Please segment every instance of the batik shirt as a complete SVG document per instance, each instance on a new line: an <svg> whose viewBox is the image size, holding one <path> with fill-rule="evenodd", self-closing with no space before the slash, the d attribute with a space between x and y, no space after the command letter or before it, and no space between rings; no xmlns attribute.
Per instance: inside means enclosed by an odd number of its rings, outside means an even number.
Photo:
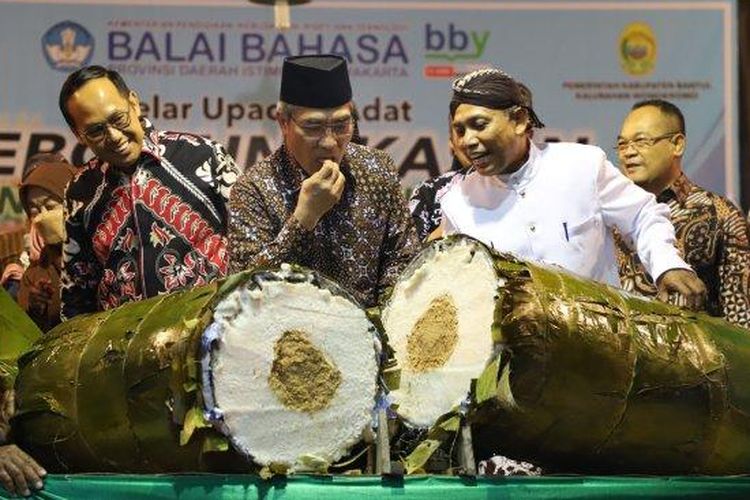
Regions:
<svg viewBox="0 0 750 500"><path fill-rule="evenodd" d="M146 122L143 150L130 175L94 157L68 185L65 198L66 236L64 247L64 266L61 278L62 318L68 319L82 313L113 308L125 303L204 284L226 274L227 267L226 238L227 204L230 190L239 175L234 161L219 143L197 136L184 133L156 131Z"/></svg>
<svg viewBox="0 0 750 500"><path fill-rule="evenodd" d="M450 187L454 180L461 171L451 170L437 177L428 179L415 188L410 197L409 202L409 207L419 238L423 241L440 225L442 218L442 212L440 202L441 197Z"/></svg>
<svg viewBox="0 0 750 500"><path fill-rule="evenodd" d="M339 202L321 218L313 230L307 231L293 216L302 182L308 175L290 158L283 145L269 157L250 168L242 175L233 189L230 207L229 253L232 272L259 267L276 267L284 263L295 263L320 272L349 290L360 303L368 307L376 304L386 288L393 285L398 275L418 251L420 246L391 158L383 152L349 143L339 169L345 177L345 187Z"/></svg>
<svg viewBox="0 0 750 500"><path fill-rule="evenodd" d="M668 205L671 213L671 221L675 228L677 246L686 260L696 272L707 287L707 313L717 316L721 316L731 322L750 329L750 241L748 226L743 214L727 199L705 190L691 182L683 173L675 182L658 196L657 200ZM655 296L657 292L652 280L641 264L639 258L631 251L622 237L616 235L619 269L622 285L625 289L638 292L647 296Z"/></svg>

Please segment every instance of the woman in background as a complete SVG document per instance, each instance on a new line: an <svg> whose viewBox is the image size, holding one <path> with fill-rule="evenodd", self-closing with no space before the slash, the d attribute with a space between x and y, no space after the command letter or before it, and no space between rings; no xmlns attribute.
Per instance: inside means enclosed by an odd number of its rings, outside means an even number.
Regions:
<svg viewBox="0 0 750 500"><path fill-rule="evenodd" d="M33 228L43 242L43 246L40 251L38 260L32 262L22 276L17 301L44 333L60 323L60 295L59 291L60 271L62 264L62 243L64 239L64 230L63 197L65 188L75 173L75 169L66 162L41 163L24 178L19 189L20 199Z"/></svg>

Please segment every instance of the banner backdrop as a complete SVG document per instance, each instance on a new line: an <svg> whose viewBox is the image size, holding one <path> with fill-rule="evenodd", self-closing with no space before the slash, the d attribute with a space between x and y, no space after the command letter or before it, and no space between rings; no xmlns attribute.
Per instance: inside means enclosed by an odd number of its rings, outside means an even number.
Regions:
<svg viewBox="0 0 750 500"><path fill-rule="evenodd" d="M224 141L241 166L251 166L280 143L274 114L283 57L306 53L337 53L349 59L354 92L361 116L360 129L370 145L385 149L394 157L406 189L449 168L448 113L451 79L458 73L488 65L499 66L532 88L535 108L547 126L534 139L541 141L576 141L601 145L614 161L613 145L622 119L635 100L659 97L674 101L687 115L688 145L685 167L689 176L705 187L738 200L735 3L729 0L703 1L316 1L292 9L292 30L280 31L274 28L271 8L249 4L246 0L14 0L0 0L0 184L15 183L27 158L36 152L60 150L74 163L81 164L87 156L62 119L57 104L59 88L69 72L87 64L99 64L118 70L139 94L144 112L158 128L198 132ZM12 211L13 193L2 191L0 217Z"/></svg>

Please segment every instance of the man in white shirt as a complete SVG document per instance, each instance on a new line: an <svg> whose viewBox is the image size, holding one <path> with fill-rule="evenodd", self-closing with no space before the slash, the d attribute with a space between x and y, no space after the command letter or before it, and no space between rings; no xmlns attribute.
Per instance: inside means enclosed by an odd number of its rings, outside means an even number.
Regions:
<svg viewBox="0 0 750 500"><path fill-rule="evenodd" d="M454 82L450 108L451 124L458 146L471 161L469 171L459 182L455 182L441 200L444 234L463 233L476 238L500 251L510 252L524 259L558 265L582 276L616 286L620 284L611 227L616 227L634 247L659 289L658 297L664 301L670 293L681 293L689 307L697 310L703 306L706 290L702 282L677 253L668 207L657 203L653 195L634 185L608 161L604 152L597 147L570 143L556 143L538 147L529 139L528 129L543 126L531 107L525 106L518 84L509 76L499 69L485 69L472 72Z"/></svg>

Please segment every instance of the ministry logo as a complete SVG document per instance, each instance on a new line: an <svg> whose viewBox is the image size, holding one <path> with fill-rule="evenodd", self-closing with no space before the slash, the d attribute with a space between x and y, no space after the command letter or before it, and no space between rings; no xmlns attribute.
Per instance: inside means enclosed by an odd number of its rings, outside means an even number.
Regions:
<svg viewBox="0 0 750 500"><path fill-rule="evenodd" d="M81 25L69 20L58 23L52 27L42 36L42 48L48 64L54 69L68 72L79 68L87 64L93 55L94 47L94 40L91 34Z"/></svg>

